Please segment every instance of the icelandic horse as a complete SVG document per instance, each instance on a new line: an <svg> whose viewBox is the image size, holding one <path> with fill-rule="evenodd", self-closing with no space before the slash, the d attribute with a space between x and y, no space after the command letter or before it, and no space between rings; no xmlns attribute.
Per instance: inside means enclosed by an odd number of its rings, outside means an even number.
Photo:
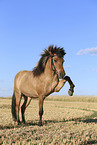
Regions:
<svg viewBox="0 0 97 145"><path fill-rule="evenodd" d="M64 59L63 58L66 53L65 52L63 48L58 47L51 45L53 46L50 46L46 49L45 49L41 55L41 57L37 65L33 70L34 71L26 71L24 70L17 73L15 77L14 84L14 92L12 98L12 114L14 121L15 121L19 124L20 124L19 113L20 109L20 105L22 97L24 97L24 101L22 106L21 107L22 122L25 123L25 116L24 114L27 107L30 103L33 97L34 98L39 98L39 126L43 125L42 124L43 106L44 99L49 95L54 92L59 92L66 82L67 81L69 82L70 88L68 92L71 97L73 94L75 85L73 83L70 78L71 77L65 76L65 72L63 66Z"/></svg>

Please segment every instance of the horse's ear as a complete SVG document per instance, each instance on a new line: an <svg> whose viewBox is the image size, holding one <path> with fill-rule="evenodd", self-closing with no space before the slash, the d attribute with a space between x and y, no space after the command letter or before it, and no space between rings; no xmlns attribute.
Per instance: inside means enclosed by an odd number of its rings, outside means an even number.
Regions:
<svg viewBox="0 0 97 145"><path fill-rule="evenodd" d="M52 56L54 55L50 52L52 51L49 51L50 56Z"/></svg>

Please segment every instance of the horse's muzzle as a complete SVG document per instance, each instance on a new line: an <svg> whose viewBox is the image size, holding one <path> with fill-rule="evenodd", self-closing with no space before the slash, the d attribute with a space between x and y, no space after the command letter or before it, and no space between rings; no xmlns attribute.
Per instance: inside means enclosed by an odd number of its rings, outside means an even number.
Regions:
<svg viewBox="0 0 97 145"><path fill-rule="evenodd" d="M59 79L63 79L65 75L65 71L63 74L62 72L58 72L57 74Z"/></svg>

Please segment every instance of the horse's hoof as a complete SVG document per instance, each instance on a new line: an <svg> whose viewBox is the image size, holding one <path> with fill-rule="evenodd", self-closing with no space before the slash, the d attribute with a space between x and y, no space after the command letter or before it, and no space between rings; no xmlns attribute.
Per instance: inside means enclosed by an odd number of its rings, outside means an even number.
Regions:
<svg viewBox="0 0 97 145"><path fill-rule="evenodd" d="M68 92L69 96L73 96L73 90L72 92L70 88Z"/></svg>
<svg viewBox="0 0 97 145"><path fill-rule="evenodd" d="M26 122L23 118L22 123L25 124L26 124Z"/></svg>
<svg viewBox="0 0 97 145"><path fill-rule="evenodd" d="M26 124L26 122L24 121L21 122L24 124Z"/></svg>
<svg viewBox="0 0 97 145"><path fill-rule="evenodd" d="M19 121L18 120L17 125L20 125L22 123Z"/></svg>
<svg viewBox="0 0 97 145"><path fill-rule="evenodd" d="M42 122L40 122L39 121L38 126L43 126Z"/></svg>

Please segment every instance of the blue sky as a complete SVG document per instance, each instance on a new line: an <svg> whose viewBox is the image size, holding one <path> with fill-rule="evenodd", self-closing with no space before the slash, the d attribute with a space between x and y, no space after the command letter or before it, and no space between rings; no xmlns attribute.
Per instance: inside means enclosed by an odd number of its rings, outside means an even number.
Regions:
<svg viewBox="0 0 97 145"><path fill-rule="evenodd" d="M14 78L17 73L22 70L31 70L34 68L40 57L41 52L50 45L53 44L64 48L66 52L64 67L67 75L69 75L75 84L75 95L97 95L97 1L95 0L40 0L19 0L15 1L11 0L0 0L0 96L11 96L13 92L14 82ZM68 82L57 95L67 95L69 87Z"/></svg>

